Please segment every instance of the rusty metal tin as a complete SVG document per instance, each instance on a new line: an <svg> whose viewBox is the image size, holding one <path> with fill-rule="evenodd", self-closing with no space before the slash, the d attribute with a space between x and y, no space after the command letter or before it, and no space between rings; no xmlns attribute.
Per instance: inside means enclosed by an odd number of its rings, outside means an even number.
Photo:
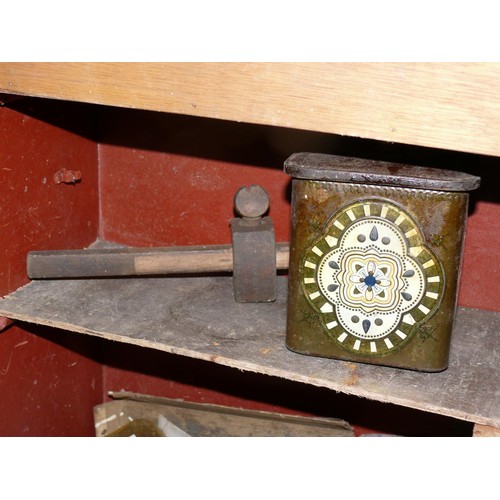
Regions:
<svg viewBox="0 0 500 500"><path fill-rule="evenodd" d="M296 153L286 160L284 169L292 178L292 215L286 345L291 350L303 354L431 372L447 369L466 225L469 191L479 187L480 178L461 172L313 153Z"/></svg>

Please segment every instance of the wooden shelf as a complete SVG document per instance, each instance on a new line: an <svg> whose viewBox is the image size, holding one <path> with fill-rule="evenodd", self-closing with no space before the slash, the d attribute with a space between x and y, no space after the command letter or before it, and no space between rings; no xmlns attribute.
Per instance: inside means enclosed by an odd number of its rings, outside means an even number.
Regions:
<svg viewBox="0 0 500 500"><path fill-rule="evenodd" d="M0 301L0 314L21 321L45 325L217 363L246 371L250 371L322 387L348 394L449 416L478 424L500 427L500 402L498 388L500 369L497 356L500 313L474 309L458 308L453 336L449 369L439 373L426 373L305 356L291 352L285 346L286 295L287 277L279 277L278 299L275 303L259 304L241 304L234 301L231 277L200 278L196 277L168 278L145 278L64 280L35 280Z"/></svg>
<svg viewBox="0 0 500 500"><path fill-rule="evenodd" d="M500 96L497 90L500 73L500 64L496 63L0 63L0 92L174 113L323 132L356 137L490 155L500 156Z"/></svg>

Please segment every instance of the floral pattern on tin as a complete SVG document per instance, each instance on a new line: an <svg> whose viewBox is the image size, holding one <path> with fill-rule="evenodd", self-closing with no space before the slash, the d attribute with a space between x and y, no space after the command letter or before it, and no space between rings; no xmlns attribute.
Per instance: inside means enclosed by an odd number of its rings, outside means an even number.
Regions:
<svg viewBox="0 0 500 500"><path fill-rule="evenodd" d="M389 293L392 289L395 281L386 276L387 268L383 267L379 261L378 264L374 258L370 258L366 264L360 260L354 263L355 271L348 275L348 280L354 287L353 296L357 293L361 295L365 301L369 303L374 301L380 296L384 296Z"/></svg>
<svg viewBox="0 0 500 500"><path fill-rule="evenodd" d="M384 200L369 200L350 205L340 210L329 220L320 239L316 240L305 252L302 262L302 286L307 299L320 316L324 327L331 339L344 349L359 354L383 356L395 352L404 346L414 335L416 323L423 323L434 314L441 300L444 288L444 273L441 263L426 245L422 232L411 216L403 208Z"/></svg>

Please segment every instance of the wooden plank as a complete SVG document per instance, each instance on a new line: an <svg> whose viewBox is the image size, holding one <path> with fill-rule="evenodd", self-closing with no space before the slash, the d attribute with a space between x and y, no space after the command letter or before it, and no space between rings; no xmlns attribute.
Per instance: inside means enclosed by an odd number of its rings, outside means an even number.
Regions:
<svg viewBox="0 0 500 500"><path fill-rule="evenodd" d="M117 400L94 407L94 418L96 429L96 436L101 437L116 433L136 421L148 422L154 427L162 429L160 416L188 435L194 437L319 437L353 437L354 432L351 426L342 419L305 417L278 413L235 408L219 405L196 403L125 392L112 393Z"/></svg>
<svg viewBox="0 0 500 500"><path fill-rule="evenodd" d="M348 394L440 414L500 428L500 405L498 387L500 377L499 348L500 313L471 309L459 308L455 322L449 368L441 373L422 373L394 368L311 357L291 352L285 346L287 277L278 277L278 301L265 304L241 304L234 301L231 277L195 278L151 278L34 281L0 301L0 315L23 321L31 322L209 361L246 371L250 371L322 387Z"/></svg>
<svg viewBox="0 0 500 500"><path fill-rule="evenodd" d="M324 132L408 144L500 156L500 94L498 90L500 63L0 63L0 92L53 98L168 112Z"/></svg>
<svg viewBox="0 0 500 500"><path fill-rule="evenodd" d="M475 424L474 426L473 433L473 437L500 437L500 428L496 427L488 426L487 425Z"/></svg>

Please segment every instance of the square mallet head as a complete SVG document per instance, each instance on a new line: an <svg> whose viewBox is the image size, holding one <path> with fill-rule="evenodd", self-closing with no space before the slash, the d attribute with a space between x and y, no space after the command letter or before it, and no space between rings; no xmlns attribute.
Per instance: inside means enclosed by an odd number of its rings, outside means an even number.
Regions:
<svg viewBox="0 0 500 500"><path fill-rule="evenodd" d="M255 185L240 188L235 195L234 200L235 211L240 217L231 219L231 224L233 251L233 276L235 301L244 303L271 302L276 300L276 278L277 274L276 251L276 243L273 223L270 217L264 215L269 209L269 195L262 187Z"/></svg>

